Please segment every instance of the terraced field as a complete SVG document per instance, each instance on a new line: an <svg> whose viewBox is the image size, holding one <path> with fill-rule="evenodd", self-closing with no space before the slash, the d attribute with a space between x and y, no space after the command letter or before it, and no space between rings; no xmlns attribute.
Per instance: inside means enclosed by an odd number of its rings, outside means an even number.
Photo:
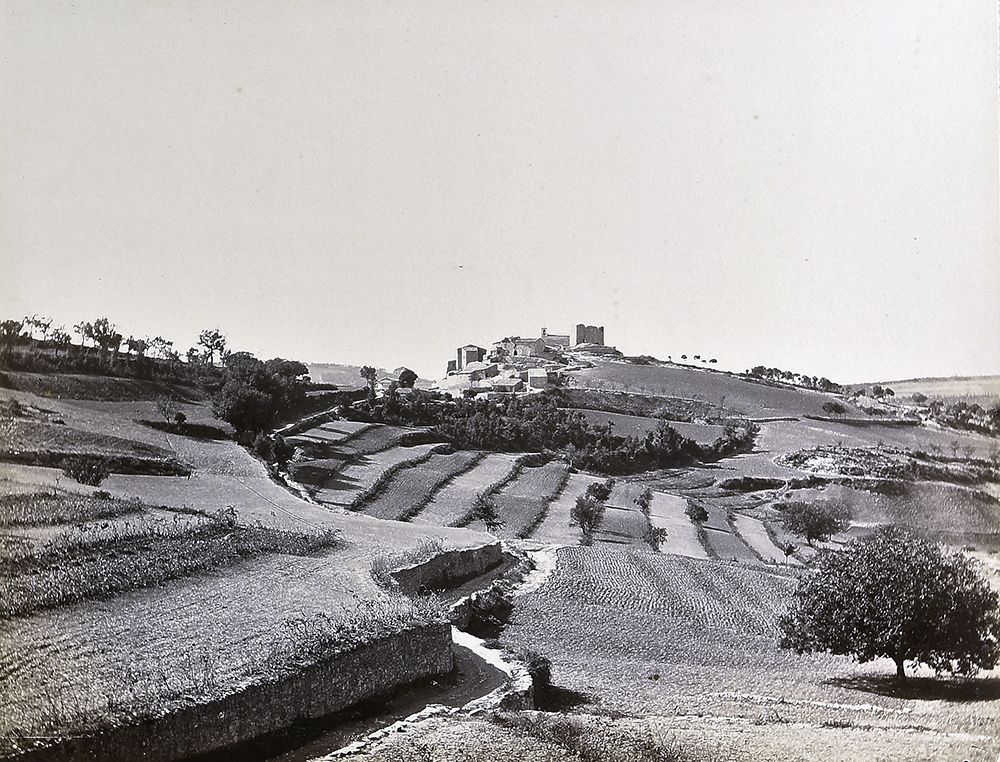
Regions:
<svg viewBox="0 0 1000 762"><path fill-rule="evenodd" d="M320 504L347 507L352 505L360 496L373 488L386 470L424 458L441 445L433 444L425 444L408 447L396 447L378 450L369 454L353 455L349 463L325 480L322 487L316 490L313 496Z"/></svg>
<svg viewBox="0 0 1000 762"><path fill-rule="evenodd" d="M594 542L621 545L647 546L643 538L648 526L646 518L634 501L645 488L645 485L617 481L606 503L601 522L594 533Z"/></svg>
<svg viewBox="0 0 1000 762"><path fill-rule="evenodd" d="M587 488L593 483L604 482L603 478L583 473L571 473L568 477L565 487L549 505L543 520L532 534L531 539L544 544L565 545L576 545L581 542L581 530L571 523L571 510L577 498L586 493Z"/></svg>
<svg viewBox="0 0 1000 762"><path fill-rule="evenodd" d="M700 541L697 529L686 515L687 500L681 497L661 492L654 492L650 510L650 521L653 526L667 530L667 538L660 546L660 552L707 560L708 556Z"/></svg>
<svg viewBox="0 0 1000 762"><path fill-rule="evenodd" d="M362 511L366 514L377 518L395 520L405 520L419 513L447 483L475 466L484 457L481 452L463 451L447 455L435 454L427 461L399 470L378 491L375 497L363 504Z"/></svg>
<svg viewBox="0 0 1000 762"><path fill-rule="evenodd" d="M765 561L776 563L788 563L798 566L800 562L791 555L787 556L774 543L769 536L763 523L757 519L743 514L736 514L733 521L737 531L744 542Z"/></svg>
<svg viewBox="0 0 1000 762"><path fill-rule="evenodd" d="M291 445L304 444L339 444L350 438L356 437L375 426L375 424L342 420L325 422L317 426L286 438L286 442Z"/></svg>
<svg viewBox="0 0 1000 762"><path fill-rule="evenodd" d="M856 525L850 534L854 535L867 533L875 525L893 523L932 537L961 546L973 545L981 549L1000 549L1000 501L986 492L957 485L934 482L907 483L905 494L897 496L876 495L841 485L828 485L821 490L797 490L791 493L789 499L812 501L819 500L831 500L847 506L850 510Z"/></svg>
<svg viewBox="0 0 1000 762"><path fill-rule="evenodd" d="M704 522L705 537L710 553L716 557L723 560L757 561L759 559L741 538L733 532L728 520L728 513L726 508L722 506L703 503L709 515L708 521Z"/></svg>
<svg viewBox="0 0 1000 762"><path fill-rule="evenodd" d="M413 523L419 524L443 526L452 526L466 515L473 505L477 495L489 489L495 484L507 477L515 467L517 456L505 453L492 453L487 455L473 468L457 477L441 489L424 509L412 519Z"/></svg>
<svg viewBox="0 0 1000 762"><path fill-rule="evenodd" d="M893 665L886 660L860 666L843 657L796 655L777 647L776 620L794 587L794 575L780 566L765 568L606 547L560 549L554 574L540 589L521 598L501 641L509 648L532 648L552 660L553 684L581 702L575 712L608 715L619 711L635 719L645 735L683 759L782 760L789 759L880 760L966 759L984 762L994 759L1000 723L995 701L934 701L902 697L877 688L892 682Z"/></svg>
<svg viewBox="0 0 1000 762"><path fill-rule="evenodd" d="M534 467L522 467L516 478L493 496L493 502L496 507L498 518L504 524L497 534L506 538L520 538L529 537L544 518L548 506L562 490L568 475L568 467L560 462L551 462L542 466ZM486 531L485 525L480 522L474 522L469 528L479 531Z"/></svg>

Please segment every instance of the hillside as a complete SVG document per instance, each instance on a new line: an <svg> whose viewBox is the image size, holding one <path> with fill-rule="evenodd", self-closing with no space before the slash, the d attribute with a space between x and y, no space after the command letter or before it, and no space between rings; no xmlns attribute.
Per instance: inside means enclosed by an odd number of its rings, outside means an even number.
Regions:
<svg viewBox="0 0 1000 762"><path fill-rule="evenodd" d="M594 367L570 373L572 386L583 388L626 392L699 401L736 415L758 418L805 415L824 415L822 405L832 399L831 395L784 385L768 384L725 372L670 364L654 365L639 365L622 362L594 361ZM861 414L854 406L848 406L849 414Z"/></svg>
<svg viewBox="0 0 1000 762"><path fill-rule="evenodd" d="M916 393L920 393L931 399L936 399L944 402L963 401L971 403L975 402L985 407L1000 402L1000 375L991 375L987 376L964 376L908 379L877 382L892 389L898 397L909 397ZM871 384L855 384L851 387L871 386Z"/></svg>

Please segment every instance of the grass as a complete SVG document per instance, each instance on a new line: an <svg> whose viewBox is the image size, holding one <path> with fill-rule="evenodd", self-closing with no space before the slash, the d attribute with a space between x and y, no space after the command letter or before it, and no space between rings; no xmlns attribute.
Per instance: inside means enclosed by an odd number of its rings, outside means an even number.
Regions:
<svg viewBox="0 0 1000 762"><path fill-rule="evenodd" d="M137 502L117 499L96 494L90 496L74 495L56 495L38 492L21 494L0 495L0 526L38 526L76 523L114 517L139 512L143 507Z"/></svg>
<svg viewBox="0 0 1000 762"><path fill-rule="evenodd" d="M795 416L805 414L823 415L822 405L833 397L817 392L755 383L736 376L707 370L678 367L641 366L622 363L596 363L595 367L574 373L574 385L579 387L683 398L722 407L735 413L752 417Z"/></svg>
<svg viewBox="0 0 1000 762"><path fill-rule="evenodd" d="M41 542L27 544L9 537L0 549L0 569L5 579L5 594L0 603L0 618L7 619L26 615L48 608L108 597L233 564L252 557L268 553L307 555L339 545L340 533L330 529L308 534L259 527L237 527L231 515L202 516L175 514L169 519L146 513L119 513L115 520L100 520L70 525ZM70 508L62 514L81 515L81 511L73 507L82 501L72 498ZM97 513L106 501L94 501Z"/></svg>

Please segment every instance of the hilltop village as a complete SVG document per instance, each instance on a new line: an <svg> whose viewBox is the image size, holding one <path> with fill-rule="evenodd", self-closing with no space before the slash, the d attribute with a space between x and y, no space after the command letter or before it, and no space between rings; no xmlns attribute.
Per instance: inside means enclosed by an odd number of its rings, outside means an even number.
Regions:
<svg viewBox="0 0 1000 762"><path fill-rule="evenodd" d="M457 348L455 360L448 360L446 375L438 383L440 390L469 397L483 394L507 394L544 389L559 384L560 375L566 371L590 367L582 355L621 357L622 353L613 346L606 345L604 327L581 324L577 324L573 334L552 334L543 326L538 337L509 336L493 342L491 350L471 343Z"/></svg>

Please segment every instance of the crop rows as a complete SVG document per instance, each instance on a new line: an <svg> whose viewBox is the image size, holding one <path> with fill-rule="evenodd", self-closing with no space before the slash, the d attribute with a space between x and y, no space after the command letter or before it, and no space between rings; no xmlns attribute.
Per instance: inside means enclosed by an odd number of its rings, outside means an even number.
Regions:
<svg viewBox="0 0 1000 762"><path fill-rule="evenodd" d="M339 543L339 533L326 531L308 535L258 527L235 527L226 517L180 516L175 514L171 519L157 519L154 514L143 513L136 516L73 525L59 531L45 542L16 546L5 542L0 557L0 575L5 579L3 599L0 603L0 619L22 616L39 610L86 600L103 598L131 590L158 585L169 580L236 563L246 558L268 553L309 554Z"/></svg>
<svg viewBox="0 0 1000 762"><path fill-rule="evenodd" d="M760 635L773 635L776 615L792 585L791 581L777 586L760 584L759 574L742 567L679 557L633 551L592 548L565 548L559 551L559 560L556 571L539 593L556 600L571 599L585 605L596 605L625 612L642 612Z"/></svg>
<svg viewBox="0 0 1000 762"><path fill-rule="evenodd" d="M517 477L494 496L493 501L497 509L498 516L503 525L500 533L506 537L527 537L537 527L544 516L548 504L553 501L562 489L568 476L568 468L564 463L552 462L542 466L534 467L523 467Z"/></svg>
<svg viewBox="0 0 1000 762"><path fill-rule="evenodd" d="M476 452L464 451L452 454L431 454L428 460L417 464L409 464L392 474L373 497L363 507L363 511L368 515L378 518L396 520L405 520L419 512L447 482L472 468L481 458L483 454Z"/></svg>
<svg viewBox="0 0 1000 762"><path fill-rule="evenodd" d="M0 495L0 526L37 526L80 522L129 514L140 510L140 506L136 503L113 499L79 496L58 497L44 493Z"/></svg>
<svg viewBox="0 0 1000 762"><path fill-rule="evenodd" d="M395 469L427 457L439 444L429 444L410 447L394 447L370 454L357 456L337 472L330 475L315 493L315 497L319 502L333 505L350 506L361 496L377 488L379 481L388 469Z"/></svg>
<svg viewBox="0 0 1000 762"><path fill-rule="evenodd" d="M492 486L505 479L517 467L516 456L504 453L491 453L482 458L474 467L450 481L437 492L424 509L413 518L414 523L450 526L460 522L469 512L478 494L491 490Z"/></svg>

